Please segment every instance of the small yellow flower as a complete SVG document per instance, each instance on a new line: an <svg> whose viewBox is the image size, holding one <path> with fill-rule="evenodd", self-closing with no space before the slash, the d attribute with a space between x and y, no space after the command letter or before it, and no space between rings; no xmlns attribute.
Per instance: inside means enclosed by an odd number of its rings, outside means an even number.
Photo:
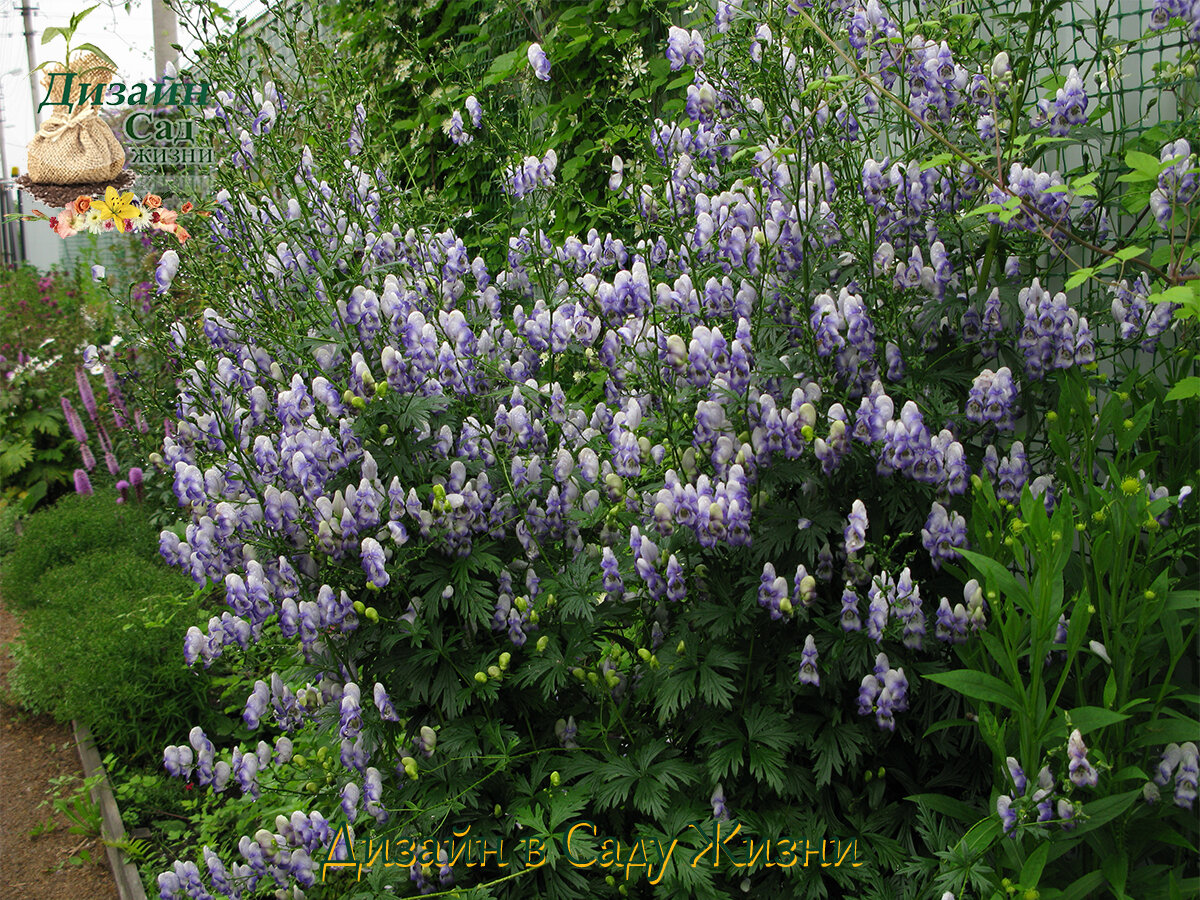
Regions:
<svg viewBox="0 0 1200 900"><path fill-rule="evenodd" d="M1138 478L1130 476L1124 479L1121 484L1121 489L1124 494L1131 496L1138 494L1142 489L1142 484Z"/></svg>
<svg viewBox="0 0 1200 900"><path fill-rule="evenodd" d="M104 201L96 201L92 208L97 209L105 220L111 219L119 232L125 232L125 220L135 216L138 209L134 192L127 192L121 195L114 187L110 186L106 189Z"/></svg>

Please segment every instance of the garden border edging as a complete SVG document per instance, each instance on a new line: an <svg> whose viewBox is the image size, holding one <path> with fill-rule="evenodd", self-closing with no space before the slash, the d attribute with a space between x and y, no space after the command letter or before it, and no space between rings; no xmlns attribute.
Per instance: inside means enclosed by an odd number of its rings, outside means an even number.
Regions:
<svg viewBox="0 0 1200 900"><path fill-rule="evenodd" d="M128 860L124 851L114 844L124 841L127 837L117 804L90 730L87 725L72 720L73 733L86 779L98 774L102 777L91 791L92 800L99 806L101 814L101 838L104 842L110 868L117 886L121 900L148 900L137 868Z"/></svg>

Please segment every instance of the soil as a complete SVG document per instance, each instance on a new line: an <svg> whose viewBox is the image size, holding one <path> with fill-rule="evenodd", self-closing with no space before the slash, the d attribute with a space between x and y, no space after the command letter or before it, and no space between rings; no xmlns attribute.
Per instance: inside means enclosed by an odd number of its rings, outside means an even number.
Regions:
<svg viewBox="0 0 1200 900"><path fill-rule="evenodd" d="M21 624L0 602L0 900L118 900L118 892L108 867L104 845L99 838L69 832L70 820L53 812L47 801L53 778L74 775L82 785L83 770L70 730L45 716L33 716L8 702L7 676L12 664L8 645L16 638ZM56 822L53 830L32 838L31 833L49 820ZM71 857L82 859L85 850L94 862L71 863Z"/></svg>

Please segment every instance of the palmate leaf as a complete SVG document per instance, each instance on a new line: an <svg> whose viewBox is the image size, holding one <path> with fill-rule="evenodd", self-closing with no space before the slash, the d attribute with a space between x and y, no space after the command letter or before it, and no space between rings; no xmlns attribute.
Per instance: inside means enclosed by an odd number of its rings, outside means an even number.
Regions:
<svg viewBox="0 0 1200 900"><path fill-rule="evenodd" d="M11 475L19 471L33 459L34 448L31 442L24 438L13 443L0 444L0 474Z"/></svg>
<svg viewBox="0 0 1200 900"><path fill-rule="evenodd" d="M51 413L43 409L30 409L28 413L23 414L20 426L27 435L36 432L47 434L51 437L58 437L62 427L62 416Z"/></svg>

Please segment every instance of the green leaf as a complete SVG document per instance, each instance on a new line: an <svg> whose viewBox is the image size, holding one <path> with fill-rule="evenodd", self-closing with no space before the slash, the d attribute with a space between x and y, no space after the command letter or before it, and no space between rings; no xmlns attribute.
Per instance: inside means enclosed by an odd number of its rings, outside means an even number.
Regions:
<svg viewBox="0 0 1200 900"><path fill-rule="evenodd" d="M110 58L105 52L95 45L89 42L85 42L72 49L79 51L87 51L93 53L111 66L114 70L118 68L117 63Z"/></svg>
<svg viewBox="0 0 1200 900"><path fill-rule="evenodd" d="M1066 281L1064 286L1067 291L1078 286L1086 281L1093 275L1094 271L1093 267L1083 267L1072 273Z"/></svg>
<svg viewBox="0 0 1200 900"><path fill-rule="evenodd" d="M1077 829L1076 834L1080 835L1098 828L1121 815L1138 799L1142 796L1142 789L1139 787L1127 792L1102 798L1084 805L1083 813L1086 817L1086 822Z"/></svg>
<svg viewBox="0 0 1200 900"><path fill-rule="evenodd" d="M1135 150L1127 151L1125 162L1131 169L1148 175L1154 178L1158 176L1162 169L1161 161L1149 154Z"/></svg>
<svg viewBox="0 0 1200 900"><path fill-rule="evenodd" d="M977 856L987 851L999 837L1002 831L1002 823L998 816L989 816L973 825L962 839L964 846Z"/></svg>
<svg viewBox="0 0 1200 900"><path fill-rule="evenodd" d="M1022 866L1019 879L1021 885L1027 889L1036 887L1049 857L1050 844L1043 841L1030 853Z"/></svg>
<svg viewBox="0 0 1200 900"><path fill-rule="evenodd" d="M1146 248L1134 246L1130 246L1117 251L1114 255L1115 259L1124 262L1135 258L1146 252Z"/></svg>
<svg viewBox="0 0 1200 900"><path fill-rule="evenodd" d="M909 795L905 799L964 822L978 822L979 811L963 801L946 795L931 793Z"/></svg>
<svg viewBox="0 0 1200 900"><path fill-rule="evenodd" d="M972 699L1000 704L1014 711L1019 711L1021 707L1019 699L1011 686L992 675L968 669L963 669L949 672L926 675L926 679L945 686Z"/></svg>
<svg viewBox="0 0 1200 900"><path fill-rule="evenodd" d="M33 444L27 440L23 439L0 450L0 474L11 475L17 472L33 459Z"/></svg>
<svg viewBox="0 0 1200 900"><path fill-rule="evenodd" d="M1200 723L1191 718L1161 718L1149 724L1140 726L1136 735L1129 745L1131 749L1147 746L1160 747L1170 743L1181 743L1195 740L1200 731Z"/></svg>
<svg viewBox="0 0 1200 900"><path fill-rule="evenodd" d="M1093 871L1081 877L1069 886L1060 896L1060 900L1082 900L1093 895L1095 891L1105 880L1103 873L1099 871Z"/></svg>
<svg viewBox="0 0 1200 900"><path fill-rule="evenodd" d="M1200 376L1189 376L1176 383L1167 394L1165 399L1169 401L1187 399L1200 396Z"/></svg>
<svg viewBox="0 0 1200 900"><path fill-rule="evenodd" d="M96 4L80 12L73 15L70 20L70 29L72 34L85 17L98 8L99 4Z"/></svg>
<svg viewBox="0 0 1200 900"><path fill-rule="evenodd" d="M1111 709L1115 701L1117 688L1114 671L1110 669L1103 693L1103 701L1106 708Z"/></svg>
<svg viewBox="0 0 1200 900"><path fill-rule="evenodd" d="M1108 709L1096 707L1079 707L1063 713L1063 723L1077 729L1083 734L1127 720L1131 716Z"/></svg>
<svg viewBox="0 0 1200 900"><path fill-rule="evenodd" d="M66 28L58 27L48 27L43 30L41 42L42 46L46 44L57 37L62 37L69 41L70 32Z"/></svg>
<svg viewBox="0 0 1200 900"><path fill-rule="evenodd" d="M994 584L1008 599L1023 603L1027 596L1026 590L1020 586L1010 572L1000 563L988 557L974 551L963 549L960 554L974 565L986 578L989 584Z"/></svg>

